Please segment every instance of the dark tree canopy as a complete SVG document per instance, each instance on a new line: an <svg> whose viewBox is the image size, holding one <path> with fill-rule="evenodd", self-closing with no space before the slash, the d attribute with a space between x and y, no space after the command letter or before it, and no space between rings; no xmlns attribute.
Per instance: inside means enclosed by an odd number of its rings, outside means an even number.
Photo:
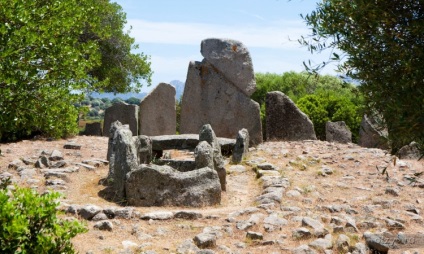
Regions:
<svg viewBox="0 0 424 254"><path fill-rule="evenodd" d="M307 46L311 52L320 52L327 49L333 50L331 60L339 61L339 70L351 77L360 81L360 88L364 95L370 113L375 113L384 117L393 151L414 140L424 145L424 21L424 3L420 0L401 0L397 1L387 0L372 1L358 0L347 1L343 0L324 0L317 5L316 10L303 17L313 33L309 37L303 38L299 41ZM324 63L317 66L306 65L309 71L315 72L328 63ZM341 50L342 54L334 53Z"/></svg>
<svg viewBox="0 0 424 254"><path fill-rule="evenodd" d="M133 39L124 31L125 15L117 4L104 0L66 0L60 1L46 0L21 1L17 0L0 0L0 140L14 140L38 133L56 137L61 137L77 133L77 119L78 113L73 104L83 99L84 94L77 94L76 91L104 91L127 92L141 88L141 79L150 82L151 73L149 59L141 54L133 54L129 51L135 47Z"/></svg>

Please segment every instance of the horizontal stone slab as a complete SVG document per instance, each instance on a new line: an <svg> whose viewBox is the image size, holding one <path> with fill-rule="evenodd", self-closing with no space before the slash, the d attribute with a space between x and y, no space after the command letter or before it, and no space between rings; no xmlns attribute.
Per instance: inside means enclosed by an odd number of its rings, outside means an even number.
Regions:
<svg viewBox="0 0 424 254"><path fill-rule="evenodd" d="M151 136L152 144L152 151L158 151L176 149L189 149L191 150L195 148L199 142L199 134L183 134L179 135L171 135ZM227 155L231 154L232 151L235 144L235 139L223 138L218 137L218 139L221 149L222 154Z"/></svg>

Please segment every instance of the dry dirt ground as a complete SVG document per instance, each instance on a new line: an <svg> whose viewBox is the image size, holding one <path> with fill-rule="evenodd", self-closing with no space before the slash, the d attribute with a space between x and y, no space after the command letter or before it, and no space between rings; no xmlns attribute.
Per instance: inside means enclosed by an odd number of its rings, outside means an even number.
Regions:
<svg viewBox="0 0 424 254"><path fill-rule="evenodd" d="M388 231L393 232L424 233L424 222L420 213L423 209L424 191L420 173L424 171L424 162L408 160L401 161L382 150L362 148L354 144L341 144L318 141L304 141L302 142L266 142L251 150L246 158L241 164L245 169L233 170L232 165L227 165L227 191L222 193L222 201L220 205L198 209L183 207L135 207L132 219L113 219L113 231L103 231L92 228L95 222L85 221L89 231L76 237L73 241L76 249L81 253L176 253L180 245L185 241L193 238L207 227L214 227L218 233L217 246L210 249L217 253L291 253L293 248L310 243L317 238L298 239L292 236L293 230L300 228L302 216L316 219L323 223L332 236L333 253L341 253L336 244L340 232L335 232L334 218L351 218L355 221L358 231L345 231L352 247L358 242L364 242L363 235L364 231L377 232ZM100 137L79 136L71 139L51 141L41 140L26 140L15 143L0 144L0 176L9 173L16 184L33 188L41 193L47 190L46 181L40 169L23 174L8 166L13 160L27 158L37 159L42 152L61 151L69 166L95 158L106 159L108 138ZM120 206L100 197L99 192L106 187L99 184L100 180L108 175L108 166L101 165L91 171L79 165L79 171L68 175L65 186L60 186L57 190L63 193L62 206L92 204L102 207ZM256 197L261 194L262 184L255 172L256 165L265 162L273 164L281 175L289 180L290 186L285 190L281 203L273 206L256 209L246 209L257 206ZM167 220L141 220L139 216L149 212L187 210L200 212L204 217L194 220L175 219ZM264 230L263 221L270 213L287 220L287 224L271 232ZM246 230L237 229L237 223L249 220L253 214L259 219ZM263 234L263 241L253 241L246 238L246 231L255 231ZM64 144L71 141L81 145L81 150L64 149ZM388 225L387 219L397 220L405 227L398 228ZM424 245L422 249L393 251L389 253L404 253L424 252ZM233 212L241 212L233 219L229 218ZM316 249L316 253L324 252Z"/></svg>

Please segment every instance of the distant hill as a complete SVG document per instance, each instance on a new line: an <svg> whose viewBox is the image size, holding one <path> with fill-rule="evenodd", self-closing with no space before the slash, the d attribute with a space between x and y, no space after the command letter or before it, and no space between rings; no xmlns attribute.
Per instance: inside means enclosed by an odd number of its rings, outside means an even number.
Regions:
<svg viewBox="0 0 424 254"><path fill-rule="evenodd" d="M185 83L181 81L177 80L174 80L170 82L171 85L175 87L176 91L176 99L181 101L182 97L184 91Z"/></svg>
<svg viewBox="0 0 424 254"><path fill-rule="evenodd" d="M107 99L112 100L115 98L120 98L124 100L126 100L132 97L139 98L137 99L142 99L148 94L144 92L142 93L127 93L123 94L105 93L98 93L94 92L90 94L93 98L109 98Z"/></svg>

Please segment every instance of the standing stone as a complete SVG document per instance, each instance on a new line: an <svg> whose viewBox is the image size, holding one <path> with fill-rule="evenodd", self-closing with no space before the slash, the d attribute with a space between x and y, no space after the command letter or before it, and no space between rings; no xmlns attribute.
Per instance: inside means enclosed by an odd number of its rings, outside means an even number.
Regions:
<svg viewBox="0 0 424 254"><path fill-rule="evenodd" d="M210 124L213 128L217 136L221 137L232 138L241 128L247 128L250 135L250 145L256 145L262 142L262 128L260 118L260 108L258 103L250 99L249 95L254 91L253 87L255 83L254 76L249 74L251 67L251 61L244 46L241 46L241 43L230 40L209 39L202 41L202 54L205 57L202 62L190 62L188 70L186 83L183 96L181 110L181 118L180 133L196 133L205 124Z"/></svg>
<svg viewBox="0 0 424 254"><path fill-rule="evenodd" d="M212 147L213 155L213 168L217 171L220 181L221 185L221 189L226 192L226 176L225 163L221 153L221 150L219 142L210 124L205 124L201 129L199 135L199 142L206 141Z"/></svg>
<svg viewBox="0 0 424 254"><path fill-rule="evenodd" d="M83 133L84 135L91 136L102 136L102 132L101 123L99 122L96 122L92 123L86 123L85 129Z"/></svg>
<svg viewBox="0 0 424 254"><path fill-rule="evenodd" d="M126 174L133 170L138 169L138 154L133 138L132 133L127 127L120 125L118 121L111 129L111 132L115 127L115 132L113 133L113 137L112 142L108 143L110 144L109 173L107 179L114 191L114 199L117 201L123 201L125 198L125 182Z"/></svg>
<svg viewBox="0 0 424 254"><path fill-rule="evenodd" d="M140 134L150 136L171 135L176 133L176 109L175 98L176 92L174 87L166 83L160 83L157 87L150 92L140 103L139 124L139 130Z"/></svg>
<svg viewBox="0 0 424 254"><path fill-rule="evenodd" d="M290 98L283 93L278 91L276 91L267 93L266 98L266 140L273 140L295 141L308 140L316 140L316 137L313 124L306 114L305 114L299 109L297 107Z"/></svg>
<svg viewBox="0 0 424 254"><path fill-rule="evenodd" d="M242 43L236 40L224 39L210 38L202 41L201 44L201 53L203 57L217 69L227 79L232 81L236 87L240 89L245 94L248 96L252 95L256 89L256 82L255 80L253 66L250 54L246 46Z"/></svg>
<svg viewBox="0 0 424 254"><path fill-rule="evenodd" d="M197 169L205 167L208 167L212 169L214 168L213 152L213 148L211 147L207 141L201 141L197 146L194 151L195 157L195 164Z"/></svg>
<svg viewBox="0 0 424 254"><path fill-rule="evenodd" d="M352 141L352 134L348 127L345 123L344 121L340 121L336 122L327 122L326 125L326 141L330 142L347 143L351 143Z"/></svg>
<svg viewBox="0 0 424 254"><path fill-rule="evenodd" d="M112 123L109 129L108 149L106 158L109 162L112 151L112 147L114 146L114 139L117 129L122 128L130 129L128 125L122 125L122 123L118 121L116 121Z"/></svg>
<svg viewBox="0 0 424 254"><path fill-rule="evenodd" d="M138 127L139 107L136 105L130 105L123 102L119 102L114 104L110 107L105 110L104 122L103 129L105 130L109 130L113 122L118 120L123 124L128 124L130 129L134 136L137 136L139 132ZM103 135L108 137L109 133L108 132L104 132Z"/></svg>
<svg viewBox="0 0 424 254"><path fill-rule="evenodd" d="M152 160L152 141L150 137L142 135L138 135L140 136L134 136L133 139L137 153L137 160L138 164L149 164Z"/></svg>
<svg viewBox="0 0 424 254"><path fill-rule="evenodd" d="M373 148L388 149L389 147L387 141L387 137L388 135L387 130L379 126L378 126L377 122L375 118L364 115L362 119L359 132L359 136L358 145L364 147Z"/></svg>
<svg viewBox="0 0 424 254"><path fill-rule="evenodd" d="M247 130L248 129L243 129L238 132L236 139L236 143L233 150L232 159L232 163L236 164L241 163L242 160L246 155L248 151L249 145L249 134Z"/></svg>

